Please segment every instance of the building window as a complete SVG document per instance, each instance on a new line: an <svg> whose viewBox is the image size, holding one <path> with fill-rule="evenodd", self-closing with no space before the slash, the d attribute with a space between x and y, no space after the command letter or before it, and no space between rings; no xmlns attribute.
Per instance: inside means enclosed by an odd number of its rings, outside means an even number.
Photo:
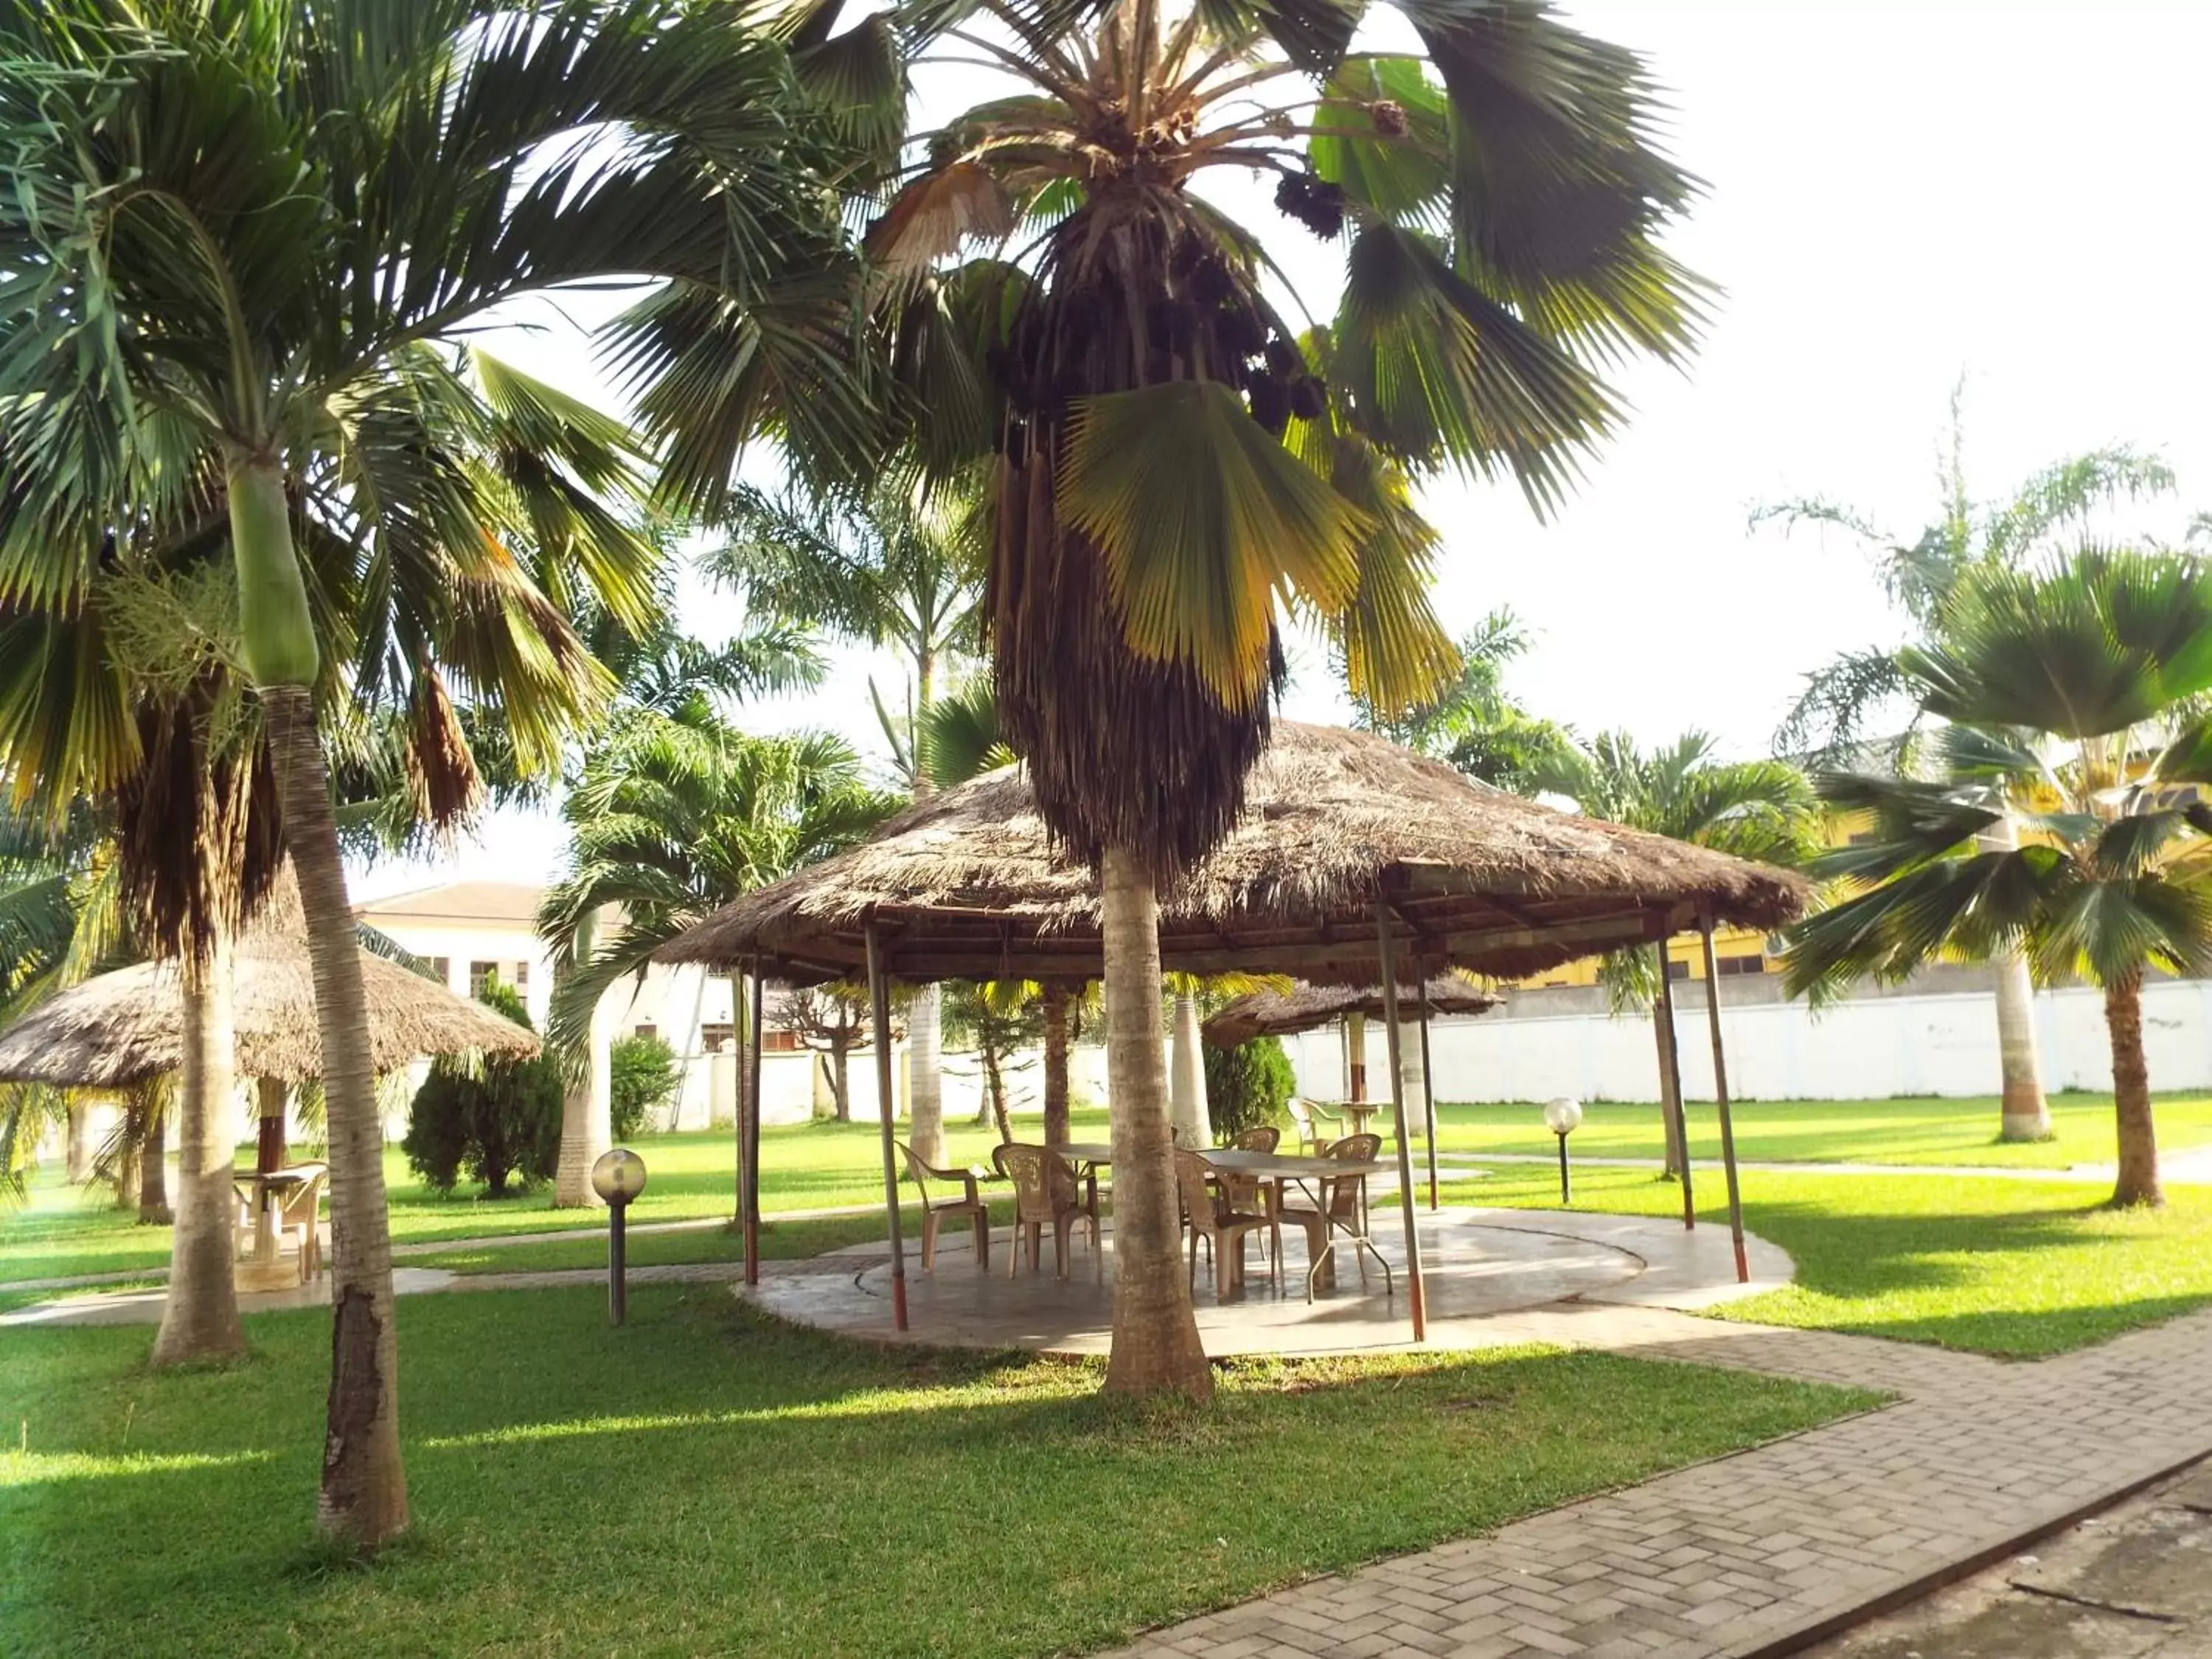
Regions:
<svg viewBox="0 0 2212 1659"><path fill-rule="evenodd" d="M430 958L430 965L436 978L442 984L450 987L451 978L451 958L441 956Z"/></svg>
<svg viewBox="0 0 2212 1659"><path fill-rule="evenodd" d="M724 1023L707 1023L700 1027L701 1043L705 1052L711 1054L720 1053L733 1047L735 1042L735 1030L733 1024Z"/></svg>
<svg viewBox="0 0 2212 1659"><path fill-rule="evenodd" d="M1762 955L1724 956L1717 958L1717 966L1720 976L1763 975L1766 970L1765 957Z"/></svg>
<svg viewBox="0 0 2212 1659"><path fill-rule="evenodd" d="M526 962L518 961L514 964L512 984L514 989L520 994L526 995L528 986L528 965Z"/></svg>
<svg viewBox="0 0 2212 1659"><path fill-rule="evenodd" d="M638 1024L634 1029L634 1035L639 1038L652 1038L658 1036L657 1024L650 1023Z"/></svg>
<svg viewBox="0 0 2212 1659"><path fill-rule="evenodd" d="M481 998L488 982L498 976L499 963L490 961L471 961L470 968L470 995L473 998Z"/></svg>
<svg viewBox="0 0 2212 1659"><path fill-rule="evenodd" d="M1686 981L1691 977L1691 965L1686 961L1670 959L1668 963L1668 979L1675 981Z"/></svg>
<svg viewBox="0 0 2212 1659"><path fill-rule="evenodd" d="M787 1053L798 1052L802 1046L799 1033L793 1030L778 1030L766 1032L762 1046L763 1052Z"/></svg>

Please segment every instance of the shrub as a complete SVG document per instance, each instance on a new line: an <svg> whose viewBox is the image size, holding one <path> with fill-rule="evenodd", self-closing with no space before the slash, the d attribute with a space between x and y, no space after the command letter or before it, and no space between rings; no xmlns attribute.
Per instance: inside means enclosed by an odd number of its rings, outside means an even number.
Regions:
<svg viewBox="0 0 2212 1659"><path fill-rule="evenodd" d="M1228 1049L1204 1044L1202 1056L1210 1118L1218 1144L1226 1145L1249 1128L1287 1121L1286 1105L1296 1088L1292 1067L1278 1038L1263 1036Z"/></svg>
<svg viewBox="0 0 2212 1659"><path fill-rule="evenodd" d="M410 1165L433 1188L450 1192L464 1170L494 1199L507 1195L510 1181L519 1176L524 1186L552 1177L557 1164L564 1095L556 1064L544 1054L526 1059L449 1054L434 1060L410 1107L408 1133L401 1145ZM515 990L494 979L488 981L478 1000L526 1029L532 1029L526 1010Z"/></svg>
<svg viewBox="0 0 2212 1659"><path fill-rule="evenodd" d="M672 1045L656 1035L634 1035L616 1039L610 1046L610 1114L612 1139L618 1144L634 1139L646 1126L650 1115L666 1106L674 1097L681 1078Z"/></svg>

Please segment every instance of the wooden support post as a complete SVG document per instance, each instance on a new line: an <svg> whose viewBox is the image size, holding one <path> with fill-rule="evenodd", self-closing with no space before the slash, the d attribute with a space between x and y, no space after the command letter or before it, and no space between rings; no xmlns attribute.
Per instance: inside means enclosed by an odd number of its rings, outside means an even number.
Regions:
<svg viewBox="0 0 2212 1659"><path fill-rule="evenodd" d="M1667 1070L1660 1080L1663 1097L1671 1098L1678 1143L1681 1149L1680 1180L1685 1231L1694 1231L1696 1221L1686 1111L1681 1086L1679 1046L1666 935L1662 934L1656 945L1659 975L1658 1006L1668 1037L1665 1062Z"/></svg>
<svg viewBox="0 0 2212 1659"><path fill-rule="evenodd" d="M757 958L750 975L750 1048L740 1047L739 1065L746 1073L744 1089L749 1109L744 1127L746 1144L745 1177L747 1183L745 1255L745 1281L749 1285L759 1283L760 1164L764 995L763 983Z"/></svg>
<svg viewBox="0 0 2212 1659"><path fill-rule="evenodd" d="M866 927L866 962L872 1018L878 1088L878 1108L890 1251L895 1329L903 1334L908 1328L906 1285L893 1126L895 1096L888 973L877 927L872 920Z"/></svg>
<svg viewBox="0 0 2212 1659"><path fill-rule="evenodd" d="M1377 902L1376 921L1387 1038L1410 1307L1414 1341L1425 1342L1425 1306L1413 1173L1400 1059L1401 1036L1394 946L1388 906Z"/></svg>
<svg viewBox="0 0 2212 1659"><path fill-rule="evenodd" d="M1425 1129L1429 1206L1433 1213L1438 1207L1437 1153L1437 1125L1434 1092L1430 1031L1431 1009L1425 974L1419 985L1419 1003L1420 1053Z"/></svg>
<svg viewBox="0 0 2212 1659"><path fill-rule="evenodd" d="M744 1057L746 1050L745 1012L747 997L745 966L742 962L728 977L732 1008L732 1025L738 1048L737 1070L734 1079L733 1146L735 1185L732 1222L743 1238L748 1218L747 1152L745 1132L746 1113ZM708 1113L709 1128L713 1106L713 1072L709 1062ZM676 1112L672 1117L672 1123L681 1115L681 1094L679 1091Z"/></svg>
<svg viewBox="0 0 2212 1659"><path fill-rule="evenodd" d="M1741 1213L1738 1173L1733 1136L1731 1111L1718 1005L1718 981L1711 913L1700 915L1700 930L1717 1109L1734 1255L1739 1283L1748 1283L1750 1279Z"/></svg>

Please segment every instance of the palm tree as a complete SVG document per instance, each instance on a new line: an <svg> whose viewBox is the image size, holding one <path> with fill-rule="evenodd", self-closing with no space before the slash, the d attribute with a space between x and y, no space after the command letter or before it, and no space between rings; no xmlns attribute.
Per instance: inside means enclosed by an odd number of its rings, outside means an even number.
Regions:
<svg viewBox="0 0 2212 1659"><path fill-rule="evenodd" d="M1979 567L1963 576L1946 607L1939 641L1901 653L1900 663L1923 714L1949 723L1935 733L1932 776L1823 773L1816 785L1832 806L1869 817L1873 838L1826 855L1815 868L1862 890L1791 928L1784 966L1791 992L1838 988L1863 976L1900 980L1942 954L1979 958L2018 950L2046 981L2078 974L2102 988L2112 1059L2119 1164L2115 1206L2162 1202L2141 1020L2141 985L2150 965L2197 974L2212 968L2212 812L2196 796L2212 779L2212 724L2198 714L2174 730L2178 712L2212 685L2212 575L2197 559L2086 547L2043 569ZM2020 841L1993 847L1985 832L2008 815L2019 820Z"/></svg>
<svg viewBox="0 0 2212 1659"><path fill-rule="evenodd" d="M1494 611L1459 641L1457 672L1441 690L1411 708L1394 713L1376 708L1362 699L1354 698L1354 724L1423 754L1440 758L1472 777L1515 793L1534 793L1537 779L1560 757L1572 739L1568 730L1531 714L1503 689L1504 669L1529 647L1528 631L1510 608Z"/></svg>
<svg viewBox="0 0 2212 1659"><path fill-rule="evenodd" d="M1419 53L1351 52L1365 7L1353 0L1289 0L1263 8L995 0L983 16L915 4L892 15L909 58L979 63L1005 78L1007 92L918 136L869 235L894 409L913 412L900 436L932 477L991 468L985 615L1005 733L1031 769L1042 816L1067 847L1101 871L1116 1187L1116 1300L1109 1390L1211 1393L1180 1265L1159 1000L1157 894L1235 822L1281 676L1278 599L1330 629L1355 691L1384 710L1417 703L1457 665L1425 599L1435 538L1411 507L1411 481L1443 470L1514 476L1539 506L1555 501L1620 410L1591 365L1638 350L1671 356L1690 343L1704 288L1656 245L1697 188L1656 147L1654 88L1635 55L1578 33L1535 3L1486 9L1403 5ZM1265 237L1206 192L1222 173L1274 174L1278 207L1345 252L1343 297L1328 327L1293 327L1271 298ZM836 8L801 6L790 26L809 41L830 31Z"/></svg>
<svg viewBox="0 0 2212 1659"><path fill-rule="evenodd" d="M843 285L820 182L841 160L842 125L815 119L795 97L786 52L722 15L670 0L554 0L519 9L491 0L434 0L364 11L313 0L11 0L0 9L0 266L1 454L0 602L76 605L103 540L118 525L173 532L201 501L220 502L232 539L242 664L258 695L313 945L331 1142L335 1340L319 1520L326 1531L373 1547L407 1522L396 1414L396 1347L376 1109L362 991L316 715L340 665L320 647L306 564L319 540L351 548L372 585L428 576L451 626L479 625L522 600L504 550L483 538L461 476L431 464L439 377L451 373L450 342L517 295L614 276L664 276L684 295L714 295L730 327L755 325L779 271ZM812 331L763 325L744 369L722 380L758 398L806 383L783 413L795 430L853 420L833 351ZM723 465L757 420L725 420L706 442ZM527 708L507 708L519 742L536 742Z"/></svg>
<svg viewBox="0 0 2212 1659"><path fill-rule="evenodd" d="M977 646L981 564L978 520L970 489L924 501L902 475L893 472L860 494L833 489L811 499L793 491L774 496L753 489L739 489L728 509L733 536L706 556L703 568L769 615L805 621L860 642L897 649L912 676L906 713L894 715L871 681L871 693L899 771L917 799L930 794L937 781L930 746L941 675ZM938 988L917 987L909 1008L911 1092L908 1141L926 1163L942 1164L941 1006Z"/></svg>
<svg viewBox="0 0 2212 1659"><path fill-rule="evenodd" d="M1583 814L1754 860L1788 866L1803 865L1820 848L1820 811L1811 786L1796 766L1778 759L1730 763L1714 759L1715 741L1706 733L1691 731L1658 750L1644 751L1626 732L1601 733L1588 744L1566 746L1533 779L1537 790L1569 797ZM1615 1012L1648 1010L1654 1022L1668 1179L1680 1176L1684 1159L1674 1093L1674 1033L1657 1004L1657 975L1668 971L1662 947L1612 952L1601 963L1600 980L1607 986Z"/></svg>
<svg viewBox="0 0 2212 1659"><path fill-rule="evenodd" d="M1938 470L1940 507L1936 517L1909 540L1881 529L1866 514L1826 498L1796 500L1761 507L1753 518L1838 528L1870 549L1885 592L1923 646L1939 635L1948 599L1963 576L1981 568L2014 568L2057 532L2081 526L2098 512L2123 500L2139 501L2172 491L2174 476L2160 459L2123 446L2087 452L2045 466L2001 501L1978 505L1968 495L1962 455L1961 384L1952 394L1950 440ZM1806 755L1812 764L1833 769L1869 759L1868 723L1886 710L1911 705L1911 683L1898 647L1870 647L1844 652L1811 673L1774 738L1778 752ZM1998 952L1989 960L1999 1034L2001 1141L2048 1139L2051 1131L2032 1014L2033 989L2027 962L2019 952ZM1983 836L1985 850L1999 854L2017 845L2017 827L2010 813L1992 821Z"/></svg>
<svg viewBox="0 0 2212 1659"><path fill-rule="evenodd" d="M672 712L636 708L619 716L586 757L563 810L571 829L570 872L545 895L538 926L556 963L556 990L547 1025L556 1045L581 1043L604 994L622 977L643 975L656 948L737 897L859 840L900 803L865 783L860 759L842 739L822 732L760 738L727 726L701 696ZM578 951L580 923L603 909L621 919L591 939L588 956ZM732 988L737 1009L745 1006L741 987Z"/></svg>

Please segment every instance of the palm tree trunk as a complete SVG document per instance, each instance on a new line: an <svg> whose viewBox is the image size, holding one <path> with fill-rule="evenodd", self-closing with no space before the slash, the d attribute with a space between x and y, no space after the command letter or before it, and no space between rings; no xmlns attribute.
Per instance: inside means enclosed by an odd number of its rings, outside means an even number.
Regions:
<svg viewBox="0 0 2212 1659"><path fill-rule="evenodd" d="M831 1050L833 1108L835 1120L841 1123L851 1121L848 1045L841 1040L834 1044ZM891 1103L878 1102L878 1115L889 1115L892 1109Z"/></svg>
<svg viewBox="0 0 2212 1659"><path fill-rule="evenodd" d="M398 1431L396 1325L382 1155L385 1134L375 1089L360 961L310 692L301 686L263 689L288 848L295 863L308 935L321 1048L330 1171L333 1340L318 1523L325 1532L371 1549L406 1529L410 1514Z"/></svg>
<svg viewBox="0 0 2212 1659"><path fill-rule="evenodd" d="M1182 1261L1180 1202L1175 1176L1163 1043L1157 892L1152 873L1132 853L1109 848L1101 872L1109 1084L1115 1184L1114 1246L1115 1284L1112 1341L1105 1389L1133 1395L1178 1392L1200 1401L1211 1398L1213 1384L1198 1333Z"/></svg>
<svg viewBox="0 0 2212 1659"><path fill-rule="evenodd" d="M935 1166L944 1164L942 1064L941 993L937 982L917 987L908 1009L908 1144L921 1161ZM925 644L916 651L916 718L913 739L915 799L921 801L934 793L935 785L929 775L926 738L927 716L934 692L934 653Z"/></svg>
<svg viewBox="0 0 2212 1659"><path fill-rule="evenodd" d="M92 1159L89 1145L88 1108L81 1103L73 1102L67 1107L66 1130L66 1163L65 1179L69 1185L82 1185L90 1178Z"/></svg>
<svg viewBox="0 0 2212 1659"><path fill-rule="evenodd" d="M139 1224L153 1225L171 1225L175 1219L167 1191L167 1138L169 1085L165 1079L145 1084L139 1149L137 1202Z"/></svg>
<svg viewBox="0 0 2212 1659"><path fill-rule="evenodd" d="M1662 1117L1664 1152L1663 1180L1679 1180L1682 1166L1682 1150L1674 1097L1673 1033L1665 1015L1663 1006L1655 998L1652 1012L1659 1080L1659 1101ZM1664 970L1663 953L1660 967Z"/></svg>
<svg viewBox="0 0 2212 1659"><path fill-rule="evenodd" d="M1204 1090L1200 1053L1200 1032L1198 1000L1194 993L1183 992L1176 995L1171 1075L1170 1114L1176 1145L1194 1152L1212 1146L1212 1138Z"/></svg>
<svg viewBox="0 0 2212 1659"><path fill-rule="evenodd" d="M2004 1142L2036 1141L2050 1139L2052 1130L2041 1079L2033 1011L2033 986L2025 955L2016 951L1990 957L1999 1038L2002 1091L2000 1138ZM1977 836L1977 846L1982 852L2008 853L2018 849L2017 832L2008 815Z"/></svg>
<svg viewBox="0 0 2212 1659"><path fill-rule="evenodd" d="M204 963L185 964L183 1068L179 1114L179 1205L164 1311L151 1356L155 1366L236 1355L245 1349L234 1288L234 1195L233 1183L235 1144L232 960L228 939L216 938Z"/></svg>
<svg viewBox="0 0 2212 1659"><path fill-rule="evenodd" d="M987 1042L981 1048L981 1060L985 1075L987 1103L991 1112L1002 1145L1011 1145L1013 1139L1008 1109L1003 1072L1003 1057L995 1047Z"/></svg>
<svg viewBox="0 0 2212 1659"><path fill-rule="evenodd" d="M2158 1206L2163 1203L2152 1103L2142 1031L2141 1001L2142 972L2138 970L2114 981L2105 988L2106 1015L2112 1052L2118 1157L2118 1179L2112 1201L2115 1206Z"/></svg>
<svg viewBox="0 0 2212 1659"><path fill-rule="evenodd" d="M1047 981L1042 991L1044 1027L1043 1136L1048 1144L1065 1143L1070 1137L1069 1060L1072 999L1068 986L1060 981Z"/></svg>
<svg viewBox="0 0 2212 1659"><path fill-rule="evenodd" d="M122 1121L118 1133L118 1148L114 1168L116 1188L115 1208L123 1212L137 1208L143 1182L143 1156L145 1132L145 1094L142 1087L134 1087L126 1093Z"/></svg>
<svg viewBox="0 0 2212 1659"><path fill-rule="evenodd" d="M611 1146L608 1081L610 1074L609 1048L599 1007L594 1006L588 1022L584 1064L564 1089L561 1142L555 1182L555 1208L591 1207L600 1202L590 1180L592 1165ZM589 911L577 925L572 946L570 975L588 962L595 948L601 909ZM555 994L558 1000L562 988L556 984Z"/></svg>
<svg viewBox="0 0 2212 1659"><path fill-rule="evenodd" d="M376 1096L362 977L312 695L319 669L312 617L295 548L281 464L273 453L235 457L227 484L239 593L240 649L267 715L270 748L288 848L298 878L310 951L322 1060L329 1151L334 1330L317 1523L325 1533L370 1549L406 1529L409 1514L398 1419L397 1342L382 1158L383 1127Z"/></svg>
<svg viewBox="0 0 2212 1659"><path fill-rule="evenodd" d="M286 1123L288 1089L283 1079L265 1077L256 1079L257 1115L256 1171L265 1174L283 1168L289 1158Z"/></svg>

